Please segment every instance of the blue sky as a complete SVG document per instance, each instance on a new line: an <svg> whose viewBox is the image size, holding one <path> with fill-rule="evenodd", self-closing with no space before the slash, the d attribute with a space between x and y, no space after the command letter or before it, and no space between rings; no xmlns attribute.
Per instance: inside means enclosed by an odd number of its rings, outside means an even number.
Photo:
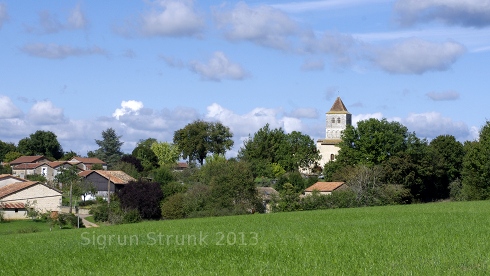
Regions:
<svg viewBox="0 0 490 276"><path fill-rule="evenodd" d="M315 140L325 137L325 114L339 95L352 114L354 122L369 118L384 118L402 123L421 138L430 139L443 134L453 134L459 141L474 140L487 119L489 96L487 83L490 76L490 0L397 0L251 1L0 1L0 140L15 143L37 130L54 131L65 152L72 150L83 156L90 150L98 149L93 139L101 139L101 132L111 126L122 138L124 152L130 152L139 140L149 138L172 142L173 132L196 120L219 121L232 129L236 145L228 155L234 157L246 138L268 123L273 127L281 127L287 132L296 130L311 136Z"/></svg>

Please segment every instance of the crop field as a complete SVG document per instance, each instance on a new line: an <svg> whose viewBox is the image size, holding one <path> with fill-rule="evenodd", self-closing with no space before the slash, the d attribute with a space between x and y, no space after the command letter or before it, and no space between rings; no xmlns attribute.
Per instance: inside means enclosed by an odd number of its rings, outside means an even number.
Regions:
<svg viewBox="0 0 490 276"><path fill-rule="evenodd" d="M490 273L490 201L450 202L426 204L297 212L151 222L94 228L0 235L0 275L28 274L33 275L482 275Z"/></svg>

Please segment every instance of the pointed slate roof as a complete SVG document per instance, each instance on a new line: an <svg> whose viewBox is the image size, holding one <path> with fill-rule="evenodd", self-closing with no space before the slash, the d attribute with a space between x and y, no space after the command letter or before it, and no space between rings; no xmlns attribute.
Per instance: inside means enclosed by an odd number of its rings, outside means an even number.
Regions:
<svg viewBox="0 0 490 276"><path fill-rule="evenodd" d="M339 96L337 98L334 103L329 112L326 113L328 114L350 114Z"/></svg>

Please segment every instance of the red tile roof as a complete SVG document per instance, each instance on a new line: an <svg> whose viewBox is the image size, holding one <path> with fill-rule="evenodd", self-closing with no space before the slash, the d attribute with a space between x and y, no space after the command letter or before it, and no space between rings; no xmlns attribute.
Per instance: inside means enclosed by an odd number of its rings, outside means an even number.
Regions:
<svg viewBox="0 0 490 276"><path fill-rule="evenodd" d="M309 187L305 189L305 192L312 192L315 190L316 190L320 192L331 192L337 189L342 186L345 182L316 182L316 183Z"/></svg>
<svg viewBox="0 0 490 276"><path fill-rule="evenodd" d="M0 187L0 199L12 194L13 194L27 188L35 185L39 183L38 181L28 181L24 182L20 182L12 183L3 187Z"/></svg>
<svg viewBox="0 0 490 276"><path fill-rule="evenodd" d="M34 169L38 167L47 164L45 163L21 163L23 164L19 164L12 167L12 169L18 170L29 169Z"/></svg>
<svg viewBox="0 0 490 276"><path fill-rule="evenodd" d="M14 179L19 181L17 182L26 182L27 180L21 178L16 176L14 176L10 174L0 174L0 180L7 179Z"/></svg>
<svg viewBox="0 0 490 276"><path fill-rule="evenodd" d="M18 158L10 162L8 162L12 165L20 164L25 163L32 163L37 162L40 160L46 159L46 157L44 156L22 156Z"/></svg>

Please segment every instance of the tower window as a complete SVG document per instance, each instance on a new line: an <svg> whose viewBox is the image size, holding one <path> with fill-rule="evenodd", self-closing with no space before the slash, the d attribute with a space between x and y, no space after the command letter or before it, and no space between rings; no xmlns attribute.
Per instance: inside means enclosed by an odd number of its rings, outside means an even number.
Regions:
<svg viewBox="0 0 490 276"><path fill-rule="evenodd" d="M335 123L335 118L332 118L331 121L331 123Z"/></svg>
<svg viewBox="0 0 490 276"><path fill-rule="evenodd" d="M339 118L337 118L337 123L341 124L339 123L341 123L341 119Z"/></svg>

